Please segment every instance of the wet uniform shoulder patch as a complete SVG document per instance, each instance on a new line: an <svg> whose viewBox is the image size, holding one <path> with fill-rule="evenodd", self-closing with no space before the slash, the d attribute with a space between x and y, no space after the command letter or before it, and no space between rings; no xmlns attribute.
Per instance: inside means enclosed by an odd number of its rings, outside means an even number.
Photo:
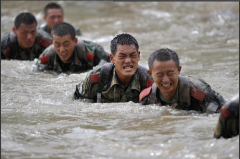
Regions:
<svg viewBox="0 0 240 159"><path fill-rule="evenodd" d="M46 48L51 45L51 43L44 39L40 37L37 38L37 43L38 43L44 47L46 47Z"/></svg>
<svg viewBox="0 0 240 159"><path fill-rule="evenodd" d="M86 57L89 61L93 62L94 60L94 54L88 53L87 51L86 56Z"/></svg>
<svg viewBox="0 0 240 159"><path fill-rule="evenodd" d="M155 82L149 79L146 79L146 84L147 82L146 87L148 87L153 86L151 85Z"/></svg>
<svg viewBox="0 0 240 159"><path fill-rule="evenodd" d="M146 88L143 90L141 92L139 96L139 101L141 102L143 98L147 96L147 94L148 96L151 91L152 87L151 86L147 88Z"/></svg>
<svg viewBox="0 0 240 159"><path fill-rule="evenodd" d="M45 56L40 57L40 60L42 64L44 64L48 63L49 56L47 55Z"/></svg>
<svg viewBox="0 0 240 159"><path fill-rule="evenodd" d="M202 91L195 88L191 86L191 96L195 98L196 99L197 99L202 102L206 94L207 93L205 93Z"/></svg>
<svg viewBox="0 0 240 159"><path fill-rule="evenodd" d="M5 58L8 58L10 50L10 45L5 49L4 54Z"/></svg>
<svg viewBox="0 0 240 159"><path fill-rule="evenodd" d="M95 83L99 81L99 75L101 74L97 73L99 74L92 74L91 77L91 83Z"/></svg>

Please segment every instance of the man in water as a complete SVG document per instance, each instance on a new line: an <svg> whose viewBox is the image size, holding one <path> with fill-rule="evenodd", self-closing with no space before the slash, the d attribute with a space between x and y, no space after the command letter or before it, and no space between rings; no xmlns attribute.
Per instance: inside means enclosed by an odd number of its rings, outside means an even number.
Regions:
<svg viewBox="0 0 240 159"><path fill-rule="evenodd" d="M43 10L44 14L44 21L46 21L46 23L42 24L40 27L40 29L42 29L48 33L49 33L50 36L51 32L51 31L54 26L55 25L64 21L64 12L62 7L58 4L54 2L51 2L44 7L44 12ZM81 33L80 29L77 29L76 32L77 35L81 35Z"/></svg>
<svg viewBox="0 0 240 159"><path fill-rule="evenodd" d="M237 94L228 101L220 110L221 113L220 114L218 122L214 132L214 137L218 139L219 138L221 137L226 138L230 138L239 135L239 94Z"/></svg>
<svg viewBox="0 0 240 159"><path fill-rule="evenodd" d="M88 70L93 68L93 66L100 65L110 61L109 53L105 52L105 51L101 45L94 43L90 41L82 40L77 38L74 27L71 24L64 22L55 25L51 32L52 42L53 44L48 47L40 56L37 62L37 66L39 70L51 70L55 71L59 73L64 72L84 72Z"/></svg>
<svg viewBox="0 0 240 159"><path fill-rule="evenodd" d="M214 113L219 112L220 109L226 101L220 94L211 89L210 85L203 80L195 77L189 76L180 76L181 68L178 56L175 52L169 49L159 49L152 53L148 59L149 71L148 70L149 75L153 78L154 84L150 87L142 91L140 95L140 101L143 105L150 104L169 105L175 108L187 110L193 110L210 113Z"/></svg>
<svg viewBox="0 0 240 159"><path fill-rule="evenodd" d="M147 75L147 69L144 67L137 64L140 59L140 54L139 47L138 43L134 37L129 34L122 33L116 36L111 42L111 53L110 55L111 63L107 63L100 67L97 67L88 73L85 79L77 85L74 95L74 99L82 99L86 98L92 100L92 102L110 103L111 102L127 102L131 101L135 102L139 102L139 94L141 90L150 86L153 82L150 76Z"/></svg>
<svg viewBox="0 0 240 159"><path fill-rule="evenodd" d="M28 12L24 12L26 13L21 13L17 15L14 21L14 25L12 29L12 32L5 33L1 38L1 59L6 59L29 60L31 61L38 57L42 53L44 49L51 45L51 37L45 32L41 30L37 30L37 23L36 19L33 14L32 14Z"/></svg>

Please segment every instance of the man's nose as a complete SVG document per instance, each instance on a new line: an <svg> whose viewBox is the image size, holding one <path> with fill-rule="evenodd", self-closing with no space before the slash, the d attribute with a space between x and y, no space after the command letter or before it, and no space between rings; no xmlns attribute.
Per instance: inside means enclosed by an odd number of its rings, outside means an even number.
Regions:
<svg viewBox="0 0 240 159"><path fill-rule="evenodd" d="M65 50L64 46L62 44L60 47L60 52L64 52Z"/></svg>
<svg viewBox="0 0 240 159"><path fill-rule="evenodd" d="M169 81L169 77L166 75L164 75L162 79L162 82L168 82Z"/></svg>
<svg viewBox="0 0 240 159"><path fill-rule="evenodd" d="M126 64L127 63L131 62L131 58L129 57L128 56L125 60Z"/></svg>

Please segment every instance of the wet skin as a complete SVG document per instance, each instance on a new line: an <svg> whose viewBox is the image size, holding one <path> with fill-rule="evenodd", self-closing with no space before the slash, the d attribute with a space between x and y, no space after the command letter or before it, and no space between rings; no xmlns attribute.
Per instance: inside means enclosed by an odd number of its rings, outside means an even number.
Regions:
<svg viewBox="0 0 240 159"><path fill-rule="evenodd" d="M151 72L150 69L148 72L149 74L153 79L161 93L166 99L170 99L174 98L177 89L178 83L178 75L179 75L181 70L181 66L178 68L173 60L166 61L162 61L154 60L153 63Z"/></svg>
<svg viewBox="0 0 240 159"><path fill-rule="evenodd" d="M54 26L55 25L61 22L63 22L64 18L64 15L61 9L48 9L47 13L44 17L45 22L46 21L49 28L51 30Z"/></svg>
<svg viewBox="0 0 240 159"><path fill-rule="evenodd" d="M52 40L54 48L54 50L55 50L62 61L64 63L68 63L72 62L72 57L75 47L77 43L78 39L76 37L74 40L72 39L70 34L66 34L68 35L62 36L53 35Z"/></svg>
<svg viewBox="0 0 240 159"><path fill-rule="evenodd" d="M128 86L130 82L132 77L136 71L138 67L138 62L140 59L140 53L135 46L136 45L117 45L115 55L111 54L110 55L111 62L115 64L115 68L117 76L119 80L120 85L124 86L122 87L126 87Z"/></svg>
<svg viewBox="0 0 240 159"><path fill-rule="evenodd" d="M17 29L14 25L13 30L13 32L17 35L17 39L20 47L23 49L30 49L33 45L37 34L36 27L37 27L36 23L31 24L29 25L30 24L21 23L19 27Z"/></svg>

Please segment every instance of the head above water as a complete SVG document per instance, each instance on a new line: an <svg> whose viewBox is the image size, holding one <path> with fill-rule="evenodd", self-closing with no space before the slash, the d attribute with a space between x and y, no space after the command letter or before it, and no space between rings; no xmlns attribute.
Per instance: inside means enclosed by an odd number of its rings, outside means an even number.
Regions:
<svg viewBox="0 0 240 159"><path fill-rule="evenodd" d="M180 74L181 70L181 66L179 66L179 59L177 53L169 49L159 49L154 52L149 56L148 61L149 68L148 73L153 79L154 81L161 93L166 99L171 100L173 99L176 93L178 85L178 75Z"/></svg>
<svg viewBox="0 0 240 159"><path fill-rule="evenodd" d="M120 85L124 86L122 87L127 87L136 71L138 67L138 62L140 59L140 55L139 46L137 41L134 37L129 34L125 33L124 33L116 36L111 42L111 50L110 59L113 64L115 64L115 70L119 80Z"/></svg>
<svg viewBox="0 0 240 159"><path fill-rule="evenodd" d="M176 52L173 51L167 48L165 49L161 49L157 50L150 55L148 59L148 61L149 69L152 70L152 68L154 60L161 61L166 61L173 60L175 62L177 69L180 65L179 58Z"/></svg>
<svg viewBox="0 0 240 159"><path fill-rule="evenodd" d="M119 34L115 37L114 38L111 42L110 46L111 52L114 56L117 49L117 45L135 45L135 46L138 52L139 48L139 46L137 41L132 35L125 33L121 33L123 34Z"/></svg>
<svg viewBox="0 0 240 159"><path fill-rule="evenodd" d="M56 35L61 37L69 34L71 37L73 41L76 37L76 34L75 29L71 24L64 22L60 23L59 23L55 25L51 31L51 37L53 37L53 35Z"/></svg>
<svg viewBox="0 0 240 159"><path fill-rule="evenodd" d="M21 23L28 24L26 25L30 25L35 23L37 27L37 21L34 15L28 12L24 12L19 14L18 14L15 19L14 21L14 25L16 29L18 29Z"/></svg>
<svg viewBox="0 0 240 159"><path fill-rule="evenodd" d="M36 40L37 33L36 29L37 25L37 23L36 19L34 15L28 12L23 12L25 13L19 13L21 14L17 15L14 21L14 25L12 29L12 31L16 34L19 46L23 49L27 50L31 48L34 44L35 38Z"/></svg>
<svg viewBox="0 0 240 159"><path fill-rule="evenodd" d="M52 2L48 4L44 7L44 16L43 18L47 23L48 28L51 30L54 26L55 25L59 23L64 21L64 15L63 8L58 4L54 2Z"/></svg>
<svg viewBox="0 0 240 159"><path fill-rule="evenodd" d="M64 12L62 7L58 4L54 2L50 2L52 3L49 3L45 6L43 12L44 10L44 13L45 17L48 13L48 10L51 9L59 9L63 12L62 13Z"/></svg>
<svg viewBox="0 0 240 159"><path fill-rule="evenodd" d="M78 39L77 39L74 27L71 24L64 22L60 23L59 23L54 26L51 32L53 47L54 45L54 49L57 53L63 63L68 63L72 62L74 53L75 47L78 41Z"/></svg>

